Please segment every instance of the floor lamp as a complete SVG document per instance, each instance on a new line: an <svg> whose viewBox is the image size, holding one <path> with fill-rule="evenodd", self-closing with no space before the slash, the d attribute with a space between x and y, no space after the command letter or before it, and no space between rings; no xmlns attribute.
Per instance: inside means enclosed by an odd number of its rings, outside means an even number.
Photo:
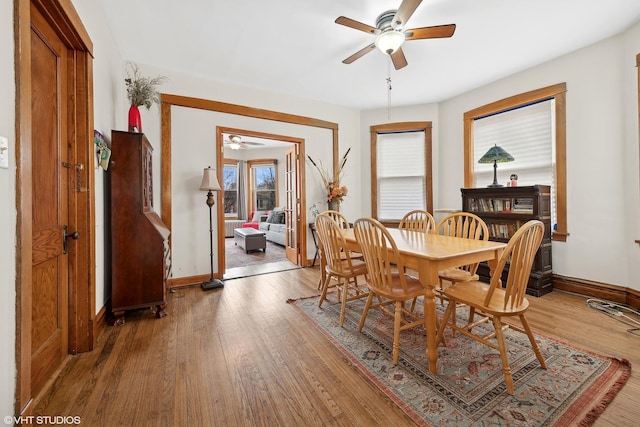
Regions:
<svg viewBox="0 0 640 427"><path fill-rule="evenodd" d="M213 233L212 208L215 202L213 191L222 191L217 179L215 170L210 167L205 168L202 181L200 188L201 191L208 191L206 203L209 208L209 221L210 229L209 227L210 239L210 262L211 274L210 279L202 283L201 286L203 290L208 290L222 288L224 285L222 281L213 277Z"/></svg>

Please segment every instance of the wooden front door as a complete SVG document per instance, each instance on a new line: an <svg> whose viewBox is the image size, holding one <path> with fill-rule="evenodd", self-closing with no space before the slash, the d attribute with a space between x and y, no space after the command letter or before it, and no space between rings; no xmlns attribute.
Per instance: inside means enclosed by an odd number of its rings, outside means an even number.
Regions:
<svg viewBox="0 0 640 427"><path fill-rule="evenodd" d="M32 173L32 264L31 313L31 392L35 397L68 354L68 278L69 262L66 250L65 228L69 223L69 183L70 165L74 163L70 156L71 151L67 144L67 114L67 50L61 40L36 8L31 6L31 69L32 147L31 151Z"/></svg>
<svg viewBox="0 0 640 427"><path fill-rule="evenodd" d="M299 261L298 238L300 206L300 201L298 179L298 144L294 144L286 151L286 168L285 172L286 180L285 186L286 198L286 205L285 209L286 221L286 255L287 259L296 264L300 265Z"/></svg>

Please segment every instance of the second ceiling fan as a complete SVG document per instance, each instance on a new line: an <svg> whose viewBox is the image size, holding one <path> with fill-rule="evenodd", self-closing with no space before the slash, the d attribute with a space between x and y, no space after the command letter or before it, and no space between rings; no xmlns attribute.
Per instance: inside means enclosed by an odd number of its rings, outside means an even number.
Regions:
<svg viewBox="0 0 640 427"><path fill-rule="evenodd" d="M225 143L228 147L234 150L242 149L246 149L250 146L263 146L266 144L256 142L244 141L242 139L239 135L229 135L229 139Z"/></svg>
<svg viewBox="0 0 640 427"><path fill-rule="evenodd" d="M342 61L345 65L351 63L378 47L383 52L390 55L396 70L403 68L408 64L401 46L404 41L435 38L447 38L452 36L456 28L455 24L424 27L404 30L404 27L419 5L422 0L403 0L399 9L386 11L376 19L376 28L343 16L338 17L335 22L339 24L365 32L377 35L375 42L360 50Z"/></svg>

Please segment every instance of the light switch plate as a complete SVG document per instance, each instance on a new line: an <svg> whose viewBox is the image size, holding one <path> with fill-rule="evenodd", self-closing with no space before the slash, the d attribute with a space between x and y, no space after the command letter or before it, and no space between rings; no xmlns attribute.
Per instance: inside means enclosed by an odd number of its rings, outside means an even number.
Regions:
<svg viewBox="0 0 640 427"><path fill-rule="evenodd" d="M8 169L9 148L8 147L8 139L5 137L0 136L0 168L3 168Z"/></svg>

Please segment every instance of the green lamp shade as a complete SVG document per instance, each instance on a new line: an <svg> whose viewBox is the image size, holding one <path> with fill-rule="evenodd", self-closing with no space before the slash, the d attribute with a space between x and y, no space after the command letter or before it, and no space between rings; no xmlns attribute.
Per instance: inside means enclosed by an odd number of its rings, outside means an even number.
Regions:
<svg viewBox="0 0 640 427"><path fill-rule="evenodd" d="M497 163L502 163L507 162L514 161L514 158L502 148L496 145L491 148L477 161L480 163L493 163L494 173L493 183L487 186L490 187L502 187L502 185L498 183L497 178Z"/></svg>
<svg viewBox="0 0 640 427"><path fill-rule="evenodd" d="M491 163L495 162L500 163L514 161L513 157L501 147L495 145L492 147L479 159L478 163Z"/></svg>

